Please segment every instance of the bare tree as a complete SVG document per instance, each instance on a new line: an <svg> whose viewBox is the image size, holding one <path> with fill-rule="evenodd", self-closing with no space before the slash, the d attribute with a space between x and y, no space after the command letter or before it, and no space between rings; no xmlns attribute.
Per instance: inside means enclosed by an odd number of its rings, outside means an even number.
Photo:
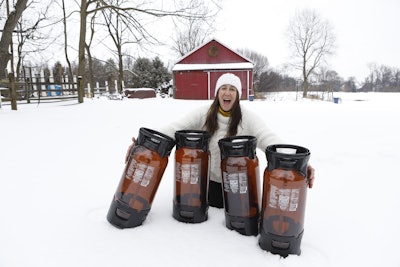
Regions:
<svg viewBox="0 0 400 267"><path fill-rule="evenodd" d="M0 78L6 78L6 72L7 66L12 56L12 55L9 51L10 45L12 41L13 32L24 10L26 9L28 0L19 0L14 4L14 9L8 15L2 33L0 41ZM7 1L7 8L9 5L8 0Z"/></svg>
<svg viewBox="0 0 400 267"><path fill-rule="evenodd" d="M280 74L276 72L272 71L265 71L260 74L259 79L258 88L257 88L259 92L269 92L275 90L276 92L279 88L282 81L282 78Z"/></svg>
<svg viewBox="0 0 400 267"><path fill-rule="evenodd" d="M249 49L238 49L237 52L248 59L252 62L254 66L253 71L253 77L254 75L253 81L255 88L253 89L257 90L258 89L258 85L260 81L261 74L268 71L269 66L269 62L267 57L259 53Z"/></svg>
<svg viewBox="0 0 400 267"><path fill-rule="evenodd" d="M29 3L27 9L21 16L17 24L15 33L17 37L17 43L16 41L17 52L14 58L17 58L17 62L15 67L17 78L21 74L21 70L23 66L23 61L26 55L34 53L39 54L47 49L49 45L53 40L45 33L44 28L50 27L51 23L47 25L44 25L44 22L48 20L48 11L51 5L46 5L43 10L37 9ZM35 10L35 14L25 14L29 13L28 10Z"/></svg>
<svg viewBox="0 0 400 267"><path fill-rule="evenodd" d="M365 80L365 82L361 90L367 91L386 92L400 92L400 70L397 68L384 65L379 65L375 63L369 63L368 66L370 68L370 72L369 76Z"/></svg>
<svg viewBox="0 0 400 267"><path fill-rule="evenodd" d="M109 9L103 9L102 12L105 21L105 25L111 38L114 45L114 49L109 49L116 55L118 66L118 73L117 86L116 91L121 93L123 89L122 83L124 80L123 50L123 46L130 43L137 43L141 40L136 38L134 30L130 27L131 23L131 18L126 16L125 14L119 12L119 10ZM120 6L125 0L114 0L113 5Z"/></svg>
<svg viewBox="0 0 400 267"><path fill-rule="evenodd" d="M343 87L343 91L346 92L356 92L357 88L356 83L356 78L352 76L353 77L349 77L345 82L344 80Z"/></svg>
<svg viewBox="0 0 400 267"><path fill-rule="evenodd" d="M91 46L93 42L95 32L95 28L97 15L97 11L92 14L90 21L90 34L88 42L86 42L85 46L87 55L88 73L89 83L92 90L91 94L94 96L95 81L94 77L93 68L93 57L91 51ZM97 7L99 7L100 3L97 3Z"/></svg>
<svg viewBox="0 0 400 267"><path fill-rule="evenodd" d="M341 91L341 87L343 83L343 79L339 76L337 72L333 70L330 70L324 67L320 67L318 72L316 76L317 76L318 85L316 86L315 90L322 93L321 98L322 99L331 101L333 98L333 92Z"/></svg>
<svg viewBox="0 0 400 267"><path fill-rule="evenodd" d="M78 98L78 102L82 104L83 100L85 77L85 52L87 19L89 15L100 10L111 9L113 10L128 20L129 20L130 29L135 31L136 38L146 40L153 40L157 42L157 39L148 32L149 25L140 21L139 17L148 17L159 18L168 16L175 17L201 17L205 15L201 12L194 12L190 5L183 1L174 1L170 10L156 2L150 2L134 3L135 6L132 6L132 1L124 1L124 3L120 5L111 4L107 3L103 0L81 0L80 11L80 33L78 50L78 77L79 81ZM183 4L186 6L181 6Z"/></svg>
<svg viewBox="0 0 400 267"><path fill-rule="evenodd" d="M68 67L68 73L69 79L73 79L72 67L71 64L68 54L68 43L67 18L65 2L65 0L62 0L63 21L63 25L64 43L64 51L66 60Z"/></svg>
<svg viewBox="0 0 400 267"><path fill-rule="evenodd" d="M208 37L215 31L215 20L217 15L221 9L218 1L211 1L211 6L207 5L207 2L200 0L190 0L189 5L195 10L202 10L201 14L203 14L203 16L196 17L178 18L174 21L175 28L180 30L176 31L173 37L173 44L171 48L176 53L181 57L203 44Z"/></svg>
<svg viewBox="0 0 400 267"><path fill-rule="evenodd" d="M296 12L295 16L290 21L287 33L289 41L289 45L292 47L293 53L293 57L295 61L292 65L301 70L303 79L303 97L307 97L307 95L309 84L309 77L324 61L327 56L333 53L335 46L335 37L331 26L328 21L322 20L315 10L305 9L299 12Z"/></svg>

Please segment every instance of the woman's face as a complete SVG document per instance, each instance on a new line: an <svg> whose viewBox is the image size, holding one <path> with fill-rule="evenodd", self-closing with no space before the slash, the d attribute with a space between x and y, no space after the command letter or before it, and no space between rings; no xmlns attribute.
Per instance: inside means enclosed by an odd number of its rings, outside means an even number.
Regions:
<svg viewBox="0 0 400 267"><path fill-rule="evenodd" d="M234 104L237 97L237 90L234 86L227 84L221 86L218 91L218 97L221 108L225 111L230 111L232 108Z"/></svg>

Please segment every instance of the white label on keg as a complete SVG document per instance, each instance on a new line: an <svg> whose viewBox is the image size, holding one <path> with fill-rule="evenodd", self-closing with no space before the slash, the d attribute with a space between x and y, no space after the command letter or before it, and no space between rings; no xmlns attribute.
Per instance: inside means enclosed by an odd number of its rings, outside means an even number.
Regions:
<svg viewBox="0 0 400 267"><path fill-rule="evenodd" d="M154 167L150 166L147 166L147 168L145 172L142 180L140 184L141 186L146 187L148 186L153 176L154 172Z"/></svg>
<svg viewBox="0 0 400 267"><path fill-rule="evenodd" d="M222 177L224 185L223 187L225 192L229 192L230 190L228 177L228 173L227 172L223 172L223 177Z"/></svg>
<svg viewBox="0 0 400 267"><path fill-rule="evenodd" d="M296 211L298 206L299 201L300 189L292 189L290 201L289 207L289 211Z"/></svg>
<svg viewBox="0 0 400 267"><path fill-rule="evenodd" d="M232 193L237 193L239 188L239 183L238 179L239 175L236 173L231 173L233 174L228 174L228 176L229 186Z"/></svg>
<svg viewBox="0 0 400 267"><path fill-rule="evenodd" d="M224 172L223 174L224 190L227 192L235 193L246 194L248 190L248 185L247 183L248 179L247 174L246 172L234 173L228 173Z"/></svg>
<svg viewBox="0 0 400 267"><path fill-rule="evenodd" d="M142 163L137 163L135 167L135 170L133 176L133 181L134 183L138 183L142 181L143 177L147 167L147 165Z"/></svg>
<svg viewBox="0 0 400 267"><path fill-rule="evenodd" d="M194 162L186 163L181 163L183 164L177 163L176 166L176 181L180 181L185 184L198 184L200 178L201 172L200 170L201 166L201 161L197 160L192 161Z"/></svg>
<svg viewBox="0 0 400 267"><path fill-rule="evenodd" d="M197 184L199 180L200 174L200 164L191 164L191 169L190 184Z"/></svg>
<svg viewBox="0 0 400 267"><path fill-rule="evenodd" d="M137 163L134 170L132 179L134 183L138 183L141 185L139 186L147 187L149 184L154 174L154 170L155 168L142 163ZM132 172L132 170L129 171Z"/></svg>
<svg viewBox="0 0 400 267"><path fill-rule="evenodd" d="M136 162L133 158L129 165L126 172L125 178L130 180L132 179L132 175L134 174Z"/></svg>
<svg viewBox="0 0 400 267"><path fill-rule="evenodd" d="M282 211L296 211L298 206L300 190L299 188L295 189L281 189L273 185L271 185L269 201L269 207L278 209L278 208Z"/></svg>
<svg viewBox="0 0 400 267"><path fill-rule="evenodd" d="M247 188L248 182L247 173L239 173L239 182L240 194L246 194L247 192Z"/></svg>
<svg viewBox="0 0 400 267"><path fill-rule="evenodd" d="M175 165L175 180L179 182L181 181L181 164L178 162L176 162Z"/></svg>
<svg viewBox="0 0 400 267"><path fill-rule="evenodd" d="M181 167L181 173L182 179L182 183L187 184L189 182L191 174L191 169L190 164L182 164Z"/></svg>

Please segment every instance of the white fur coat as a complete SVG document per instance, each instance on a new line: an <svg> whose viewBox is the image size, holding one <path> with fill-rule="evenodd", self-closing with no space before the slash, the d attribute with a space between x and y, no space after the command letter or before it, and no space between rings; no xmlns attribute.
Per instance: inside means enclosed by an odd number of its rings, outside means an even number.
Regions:
<svg viewBox="0 0 400 267"><path fill-rule="evenodd" d="M241 107L242 113L242 121L238 128L237 135L246 135L255 136L257 139L257 147L263 151L264 151L267 146L274 144L282 143L282 140L272 131L265 124L259 117L258 115L245 108ZM203 128L209 107L208 105L203 107L199 108L168 125L162 127L156 130L169 136L175 139L175 132L179 130L204 130ZM210 172L210 180L221 183L221 170L220 166L221 162L220 150L218 145L218 141L226 136L230 117L225 117L218 113L218 129L211 138L210 141L209 148L211 157Z"/></svg>

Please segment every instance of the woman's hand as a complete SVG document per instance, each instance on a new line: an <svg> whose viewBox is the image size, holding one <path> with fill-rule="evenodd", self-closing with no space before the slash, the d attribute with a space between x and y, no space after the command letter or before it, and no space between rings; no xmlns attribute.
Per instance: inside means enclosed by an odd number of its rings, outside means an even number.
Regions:
<svg viewBox="0 0 400 267"><path fill-rule="evenodd" d="M315 172L314 168L310 165L307 166L307 170L308 186L310 188L314 187L313 186L314 181L315 177Z"/></svg>
<svg viewBox="0 0 400 267"><path fill-rule="evenodd" d="M128 148L127 153L126 151L125 162L126 164L128 161L132 150L135 145L136 141L135 137L132 137L132 143Z"/></svg>

